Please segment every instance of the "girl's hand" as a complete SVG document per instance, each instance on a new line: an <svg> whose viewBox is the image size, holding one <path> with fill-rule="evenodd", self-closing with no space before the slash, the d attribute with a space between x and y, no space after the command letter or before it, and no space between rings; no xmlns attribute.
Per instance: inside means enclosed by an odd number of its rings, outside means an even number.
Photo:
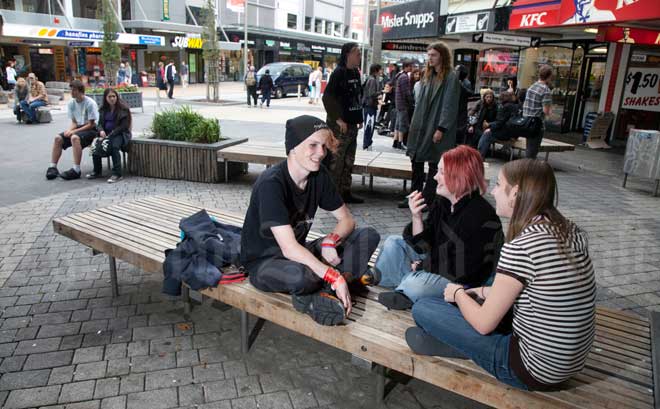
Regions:
<svg viewBox="0 0 660 409"><path fill-rule="evenodd" d="M455 302L455 295L457 295L461 290L466 291L464 290L463 290L463 286L458 284L449 283L446 287L444 293L444 297L446 302L453 303Z"/></svg>
<svg viewBox="0 0 660 409"><path fill-rule="evenodd" d="M409 208L413 217L422 217L422 211L426 206L424 199L421 192L415 190L408 198L408 202Z"/></svg>

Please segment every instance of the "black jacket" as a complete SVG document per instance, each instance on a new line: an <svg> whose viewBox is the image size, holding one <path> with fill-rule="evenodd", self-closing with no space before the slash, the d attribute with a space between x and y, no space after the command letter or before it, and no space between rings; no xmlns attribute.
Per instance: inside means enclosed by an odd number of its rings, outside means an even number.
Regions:
<svg viewBox="0 0 660 409"><path fill-rule="evenodd" d="M509 139L509 135L507 135L507 131L506 124L508 120L517 115L520 109L519 105L515 102L507 102L498 105L496 120L490 123L490 128L496 138L501 140L504 139Z"/></svg>
<svg viewBox="0 0 660 409"><path fill-rule="evenodd" d="M265 90L270 91L273 87L273 82L272 78L269 74L265 74L263 75L262 75L259 81L258 87L262 92L267 91Z"/></svg>
<svg viewBox="0 0 660 409"><path fill-rule="evenodd" d="M329 81L323 94L322 100L327 114L327 124L335 123L337 119L341 119L348 124L359 124L363 122L362 101L362 86L358 69L350 69L343 65L339 65L332 73Z"/></svg>
<svg viewBox="0 0 660 409"><path fill-rule="evenodd" d="M483 122L485 121L489 123L495 121L497 117L498 107L496 103L488 104L484 104L482 103L477 115L477 122L475 126L479 129L483 131Z"/></svg>
<svg viewBox="0 0 660 409"><path fill-rule="evenodd" d="M420 234L412 236L412 222L404 230L403 237L418 253L427 255L422 268L432 273L441 275L453 282L474 287L482 285L494 272L504 238L500 220L494 209L477 190L459 200L454 207L454 213L451 212L451 203L445 198L437 196L424 223L424 229Z"/></svg>
<svg viewBox="0 0 660 409"><path fill-rule="evenodd" d="M166 258L163 264L164 279L162 292L169 295L181 295L181 281L185 282L194 290L217 286L222 277L221 268L238 263L240 251L240 240L241 228L220 223L211 219L205 210L201 210L188 218L181 219L179 226L184 236L182 241L178 243L176 249L169 249L165 251Z"/></svg>
<svg viewBox="0 0 660 409"><path fill-rule="evenodd" d="M126 147L133 136L130 129L130 112L126 110L116 109L115 128L109 133L104 129L105 115L107 111L101 108L99 111L99 118L97 126L97 132L104 131L106 135L113 145L122 148Z"/></svg>

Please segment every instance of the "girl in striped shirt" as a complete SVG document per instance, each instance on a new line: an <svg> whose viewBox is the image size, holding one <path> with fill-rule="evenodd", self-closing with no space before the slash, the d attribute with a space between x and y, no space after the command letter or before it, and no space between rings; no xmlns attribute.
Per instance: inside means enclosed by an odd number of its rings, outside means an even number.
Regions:
<svg viewBox="0 0 660 409"><path fill-rule="evenodd" d="M545 162L527 159L507 163L499 173L497 184L492 193L495 198L497 215L511 219L505 243L502 249L494 282L491 287L466 288L455 284L447 285L443 298L426 298L415 303L412 314L418 326L407 330L406 339L412 350L424 355L444 355L448 346L471 359L502 382L520 389L543 390L562 382L579 372L583 368L594 338L595 292L594 270L589 256L586 235L555 208L557 186L552 168ZM501 332L495 329L512 307L513 311L513 330Z"/></svg>

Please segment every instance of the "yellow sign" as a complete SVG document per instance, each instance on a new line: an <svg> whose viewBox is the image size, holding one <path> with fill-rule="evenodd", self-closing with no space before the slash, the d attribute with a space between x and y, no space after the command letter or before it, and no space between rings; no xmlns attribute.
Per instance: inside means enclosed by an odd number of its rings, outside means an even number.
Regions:
<svg viewBox="0 0 660 409"><path fill-rule="evenodd" d="M310 65L313 69L317 69L317 68L319 65L319 61L311 60L304 60L303 63Z"/></svg>
<svg viewBox="0 0 660 409"><path fill-rule="evenodd" d="M202 38L191 37L175 36L171 42L172 47L184 48L197 49L202 49L203 43Z"/></svg>
<svg viewBox="0 0 660 409"><path fill-rule="evenodd" d="M63 47L55 47L55 67L56 77L57 81L64 81L65 77L65 55Z"/></svg>

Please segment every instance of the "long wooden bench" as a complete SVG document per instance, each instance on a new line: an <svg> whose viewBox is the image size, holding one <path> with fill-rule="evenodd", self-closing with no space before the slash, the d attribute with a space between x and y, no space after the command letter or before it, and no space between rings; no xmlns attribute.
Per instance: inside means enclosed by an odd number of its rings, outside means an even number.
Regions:
<svg viewBox="0 0 660 409"><path fill-rule="evenodd" d="M494 407L503 408L617 408L630 409L658 408L659 384L656 374L660 358L654 340L658 340L657 314L652 314L650 319L604 308L597 308L596 339L584 370L565 384L561 390L541 393L520 391L504 385L468 360L453 358L420 356L411 352L404 339L404 331L414 323L409 312L388 311L376 301L378 288L355 298L354 311L343 326L323 327L292 309L289 295L258 292L247 282L203 290L201 294L241 310L241 341L245 354L257 332L248 330L249 313L258 317L257 330L267 320L293 331L345 351L362 360L373 363L376 373L377 408L385 390L383 366ZM114 295L118 294L115 259L121 259L146 271L161 274L165 249L174 247L179 240L178 220L200 210L197 206L166 197L154 197L61 217L53 221L54 231L108 255ZM242 216L208 209L209 214L226 223L242 225ZM183 295L188 300L188 290Z"/></svg>
<svg viewBox="0 0 660 409"><path fill-rule="evenodd" d="M545 161L548 162L549 154L553 152L575 151L575 145L546 138L543 138L539 149L539 153L545 153ZM526 150L526 138L520 138L510 141L498 141L494 144L505 146L511 148L510 160L512 160L514 155L514 150L521 152Z"/></svg>

